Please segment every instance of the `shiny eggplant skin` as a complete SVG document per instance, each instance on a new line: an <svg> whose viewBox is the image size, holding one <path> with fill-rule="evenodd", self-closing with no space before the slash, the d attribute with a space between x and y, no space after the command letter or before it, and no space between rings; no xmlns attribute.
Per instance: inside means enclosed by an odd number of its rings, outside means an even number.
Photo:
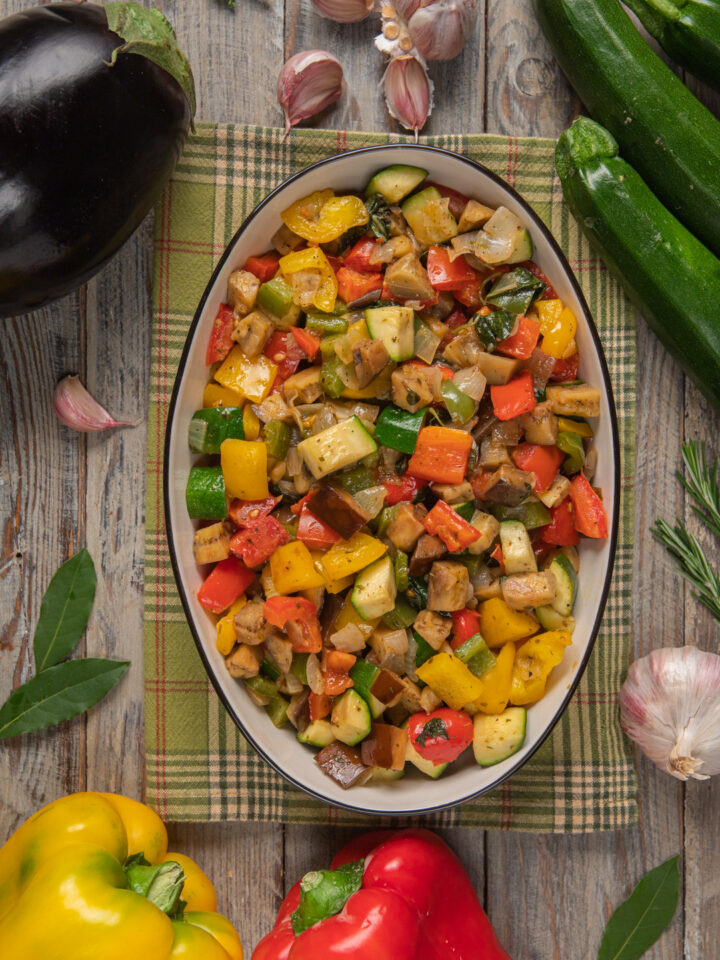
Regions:
<svg viewBox="0 0 720 960"><path fill-rule="evenodd" d="M0 317L23 313L72 291L93 276L140 224L173 171L182 150L191 122L190 105L177 80L141 54L121 53L110 67L112 52L124 42L110 30L102 7L88 3L59 2L18 13L0 22Z"/></svg>

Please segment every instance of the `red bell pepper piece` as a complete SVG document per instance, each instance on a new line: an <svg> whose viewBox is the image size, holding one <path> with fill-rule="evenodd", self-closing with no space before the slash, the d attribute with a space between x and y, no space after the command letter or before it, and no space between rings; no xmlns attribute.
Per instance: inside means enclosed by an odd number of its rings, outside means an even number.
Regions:
<svg viewBox="0 0 720 960"><path fill-rule="evenodd" d="M457 301L473 311L477 311L481 307L480 289L482 278L469 281L461 287L457 288L452 292Z"/></svg>
<svg viewBox="0 0 720 960"><path fill-rule="evenodd" d="M473 722L465 711L441 708L428 713L422 712L413 715L408 719L407 730L409 739L417 753L435 765L452 762L458 758L471 743L473 739Z"/></svg>
<svg viewBox="0 0 720 960"><path fill-rule="evenodd" d="M463 866L442 839L427 830L410 829L398 832L380 831L354 839L332 861L332 870L358 862L359 878L346 873L347 885L337 873L328 879L335 890L340 882L346 895L344 905L339 905L337 896L324 898L328 903L327 916L295 936L291 917L296 910L302 916L300 883L293 886L282 904L274 928L256 947L251 960L343 960L449 960L509 960L483 910ZM318 902L318 890L316 886L313 899Z"/></svg>
<svg viewBox="0 0 720 960"><path fill-rule="evenodd" d="M407 472L401 476L385 478L381 481L386 491L385 506L392 506L402 502L410 502L415 498L419 491L428 485L428 481L411 476Z"/></svg>
<svg viewBox="0 0 720 960"><path fill-rule="evenodd" d="M452 649L457 649L468 639L480 632L479 619L479 615L474 611L466 608L452 613L453 629L453 637L450 643Z"/></svg>
<svg viewBox="0 0 720 960"><path fill-rule="evenodd" d="M448 365L441 363L435 363L431 365L440 371L442 380L453 379L454 377L454 372ZM403 364L403 367L412 367L424 369L428 369L428 364L421 360L409 360Z"/></svg>
<svg viewBox="0 0 720 960"><path fill-rule="evenodd" d="M449 208L450 212L456 219L460 218L468 201L467 197L458 191L445 185L430 181L424 183L424 187L432 186L436 188L442 197L450 199Z"/></svg>
<svg viewBox="0 0 720 960"><path fill-rule="evenodd" d="M490 554L489 557L497 562L502 572L504 573L504 558L501 546L498 544Z"/></svg>
<svg viewBox="0 0 720 960"><path fill-rule="evenodd" d="M209 365L224 360L234 345L231 335L234 327L235 320L233 308L226 304L221 304L213 324L206 352L206 364Z"/></svg>
<svg viewBox="0 0 720 960"><path fill-rule="evenodd" d="M321 340L318 336L303 328L295 327L291 327L292 334L299 347L308 359L313 360L320 349Z"/></svg>
<svg viewBox="0 0 720 960"><path fill-rule="evenodd" d="M472 438L469 433L440 426L430 426L420 429L415 450L408 464L408 471L411 475L434 482L456 484L463 481L467 467L472 442Z"/></svg>
<svg viewBox="0 0 720 960"><path fill-rule="evenodd" d="M383 287L381 274L360 272L347 266L343 266L337 271L338 295L346 304L356 301L374 291L380 291Z"/></svg>
<svg viewBox="0 0 720 960"><path fill-rule="evenodd" d="M500 420L510 420L520 415L531 411L536 405L533 377L529 371L524 370L504 385L492 386L490 390L493 409L496 417Z"/></svg>
<svg viewBox="0 0 720 960"><path fill-rule="evenodd" d="M281 629L285 627L289 620L311 622L317 618L317 609L314 603L306 598L293 596L288 597L277 596L266 599L263 608L263 616L267 622Z"/></svg>
<svg viewBox="0 0 720 960"><path fill-rule="evenodd" d="M571 506L571 500L569 496L559 504L551 509L551 522L542 527L540 534L544 543L559 546L576 546L579 542L579 537L575 529L574 517Z"/></svg>
<svg viewBox="0 0 720 960"><path fill-rule="evenodd" d="M543 493L552 485L565 454L555 446L526 443L522 443L511 454L513 460L519 469L533 473L535 477L534 487L535 493Z"/></svg>
<svg viewBox="0 0 720 960"><path fill-rule="evenodd" d="M439 536L450 552L459 552L467 549L469 545L481 537L481 533L443 500L438 500L423 520L424 527L431 536Z"/></svg>
<svg viewBox="0 0 720 960"><path fill-rule="evenodd" d="M528 359L532 354L540 335L540 323L532 318L519 316L516 331L509 337L497 343L495 352L519 359Z"/></svg>
<svg viewBox="0 0 720 960"><path fill-rule="evenodd" d="M538 567L541 567L545 561L555 549L554 545L546 543L541 536L538 536L532 543L534 553Z"/></svg>
<svg viewBox="0 0 720 960"><path fill-rule="evenodd" d="M263 500L251 501L235 499L230 502L228 513L230 518L237 527L245 527L254 521L270 514L280 501L281 497L273 497L271 496Z"/></svg>
<svg viewBox="0 0 720 960"><path fill-rule="evenodd" d="M280 257L279 252L271 251L261 256L252 256L247 259L243 269L252 273L263 283L268 281L274 277L277 271Z"/></svg>
<svg viewBox="0 0 720 960"><path fill-rule="evenodd" d="M353 270L363 272L367 272L382 273L385 265L381 263L370 263L370 254L377 248L378 243L375 239L368 237L363 237L356 243L344 258L344 265Z"/></svg>
<svg viewBox="0 0 720 960"><path fill-rule="evenodd" d="M277 519L271 516L265 516L249 522L243 529L237 531L230 540L230 549L233 554L242 558L249 567L257 567L267 562L276 549L290 541L290 537L287 531Z"/></svg>
<svg viewBox="0 0 720 960"><path fill-rule="evenodd" d="M523 267L528 270L536 277L545 283L546 287L539 299L558 299L558 295L554 288L545 274L533 261L527 261L517 264L517 267Z"/></svg>
<svg viewBox="0 0 720 960"><path fill-rule="evenodd" d="M463 311L458 308L455 308L444 322L449 330L454 330L466 324L468 319Z"/></svg>
<svg viewBox="0 0 720 960"><path fill-rule="evenodd" d="M573 478L571 483L570 494L574 510L574 521L575 529L580 533L590 538L605 539L608 535L607 519L603 503L582 472Z"/></svg>
<svg viewBox="0 0 720 960"><path fill-rule="evenodd" d="M467 263L464 257L460 256L451 261L447 249L437 246L430 246L427 256L427 273L430 284L437 290L451 290L461 289L470 282L480 283L480 274Z"/></svg>
<svg viewBox="0 0 720 960"><path fill-rule="evenodd" d="M288 332L275 331L268 340L263 350L264 355L277 365L277 370L275 380L273 384L273 391L277 388L286 380L295 373L301 361L305 360L306 356L295 338Z"/></svg>
<svg viewBox="0 0 720 960"><path fill-rule="evenodd" d="M321 671L325 680L325 696L333 697L338 695L353 686L354 682L349 675L350 670L357 660L356 656L346 652L325 647L322 652L321 665Z"/></svg>
<svg viewBox="0 0 720 960"><path fill-rule="evenodd" d="M552 372L550 376L550 380L556 382L572 382L578 379L579 363L579 353L576 353L565 359L557 359Z"/></svg>
<svg viewBox="0 0 720 960"><path fill-rule="evenodd" d="M297 539L303 542L311 549L327 549L342 539L332 528L316 517L304 504L300 514L297 532Z"/></svg>
<svg viewBox="0 0 720 960"><path fill-rule="evenodd" d="M232 605L239 597L243 595L251 583L255 580L256 574L251 570L237 557L232 556L218 562L206 579L197 594L198 601L205 609L213 613L222 613Z"/></svg>
<svg viewBox="0 0 720 960"><path fill-rule="evenodd" d="M330 714L332 709L333 698L324 694L317 694L311 691L308 698L309 715L311 722L322 719Z"/></svg>

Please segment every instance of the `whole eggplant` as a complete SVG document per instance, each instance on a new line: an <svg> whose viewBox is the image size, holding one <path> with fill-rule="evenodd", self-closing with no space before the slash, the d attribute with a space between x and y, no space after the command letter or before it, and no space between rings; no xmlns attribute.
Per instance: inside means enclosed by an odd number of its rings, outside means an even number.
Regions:
<svg viewBox="0 0 720 960"><path fill-rule="evenodd" d="M173 171L187 137L195 107L192 73L163 14L129 2L108 3L105 7L72 0L29 9L0 21L0 317L22 313L74 290L96 273L140 224Z"/></svg>

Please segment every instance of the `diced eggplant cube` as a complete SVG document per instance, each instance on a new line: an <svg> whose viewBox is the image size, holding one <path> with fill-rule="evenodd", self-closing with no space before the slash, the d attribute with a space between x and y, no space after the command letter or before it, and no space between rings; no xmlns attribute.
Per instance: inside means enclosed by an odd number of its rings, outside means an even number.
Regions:
<svg viewBox="0 0 720 960"><path fill-rule="evenodd" d="M380 767L385 769L400 770L404 769L407 744L407 735L406 731L390 724L380 723L373 723L371 733L361 742L361 760L368 766Z"/></svg>
<svg viewBox="0 0 720 960"><path fill-rule="evenodd" d="M400 700L404 688L402 679L390 670L381 670L369 690L373 696L387 707L393 706Z"/></svg>
<svg viewBox="0 0 720 960"><path fill-rule="evenodd" d="M423 534L419 539L412 556L409 567L410 576L417 577L425 576L429 571L434 561L446 555L448 550L441 540L428 534Z"/></svg>
<svg viewBox="0 0 720 960"><path fill-rule="evenodd" d="M315 761L326 774L344 789L366 782L371 777L371 770L362 762L360 751L339 741L334 741L318 753L315 757Z"/></svg>
<svg viewBox="0 0 720 960"><path fill-rule="evenodd" d="M412 552L421 536L425 534L425 528L422 521L427 514L426 508L419 504L401 503L387 529L387 536L396 548L407 553Z"/></svg>
<svg viewBox="0 0 720 960"><path fill-rule="evenodd" d="M428 585L428 609L436 611L449 612L460 610L464 608L468 599L473 594L470 586L468 570L463 564L451 561L436 561L431 568Z"/></svg>
<svg viewBox="0 0 720 960"><path fill-rule="evenodd" d="M307 508L313 515L333 529L339 536L346 540L363 527L371 518L369 512L363 509L351 495L341 488L337 488L329 484L322 484L312 498L307 503Z"/></svg>
<svg viewBox="0 0 720 960"><path fill-rule="evenodd" d="M451 632L452 628L452 620L442 616L430 610L422 610L418 615L413 625L413 629L435 650L438 651Z"/></svg>

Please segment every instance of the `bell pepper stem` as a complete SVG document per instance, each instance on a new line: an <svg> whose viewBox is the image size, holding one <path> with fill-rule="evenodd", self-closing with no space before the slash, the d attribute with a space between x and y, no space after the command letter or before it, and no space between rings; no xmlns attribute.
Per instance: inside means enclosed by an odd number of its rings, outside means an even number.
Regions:
<svg viewBox="0 0 720 960"><path fill-rule="evenodd" d="M315 924L340 912L349 898L361 888L364 865L364 861L356 861L342 866L335 870L322 870L309 872L302 878L300 886L300 902L298 908L292 915L292 926L296 936Z"/></svg>
<svg viewBox="0 0 720 960"><path fill-rule="evenodd" d="M185 876L182 867L174 861L169 861L157 866L152 866L135 860L126 863L125 870L130 888L135 892L145 897L163 912L175 919L180 919L183 904L180 898L185 880Z"/></svg>

